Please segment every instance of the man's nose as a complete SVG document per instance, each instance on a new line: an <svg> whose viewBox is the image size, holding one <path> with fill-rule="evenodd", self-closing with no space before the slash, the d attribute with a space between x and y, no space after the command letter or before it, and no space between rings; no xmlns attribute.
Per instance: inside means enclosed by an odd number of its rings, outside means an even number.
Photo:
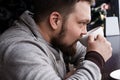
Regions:
<svg viewBox="0 0 120 80"><path fill-rule="evenodd" d="M83 36L84 35L87 34L87 27L84 27L82 31Z"/></svg>

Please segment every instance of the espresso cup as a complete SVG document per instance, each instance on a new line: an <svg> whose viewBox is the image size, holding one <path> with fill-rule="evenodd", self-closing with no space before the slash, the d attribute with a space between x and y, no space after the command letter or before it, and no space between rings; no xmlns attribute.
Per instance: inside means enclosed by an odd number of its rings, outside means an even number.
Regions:
<svg viewBox="0 0 120 80"><path fill-rule="evenodd" d="M95 39L99 33L100 35L104 36L103 28L101 27L97 27L93 29L89 31L88 31L86 35L85 36L84 34L82 38L80 38L80 42L85 46L87 47L87 42L89 34L90 35L94 35Z"/></svg>

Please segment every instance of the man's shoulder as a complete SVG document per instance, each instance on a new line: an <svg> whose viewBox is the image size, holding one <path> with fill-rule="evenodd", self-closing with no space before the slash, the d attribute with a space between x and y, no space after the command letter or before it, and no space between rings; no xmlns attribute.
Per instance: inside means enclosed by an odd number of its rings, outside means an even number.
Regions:
<svg viewBox="0 0 120 80"><path fill-rule="evenodd" d="M44 44L36 39L35 37L31 36L26 36L22 35L24 36L17 35L11 36L5 35L3 38L1 35L0 40L0 54L5 54L6 55L7 53L7 56L11 55L16 56L14 55L19 56L23 56L28 55L29 52L29 57L31 55L35 55L35 53L38 54L38 53L42 55L46 55L44 54L45 52L45 48L46 48L45 44ZM13 35L11 34L10 34L8 35Z"/></svg>

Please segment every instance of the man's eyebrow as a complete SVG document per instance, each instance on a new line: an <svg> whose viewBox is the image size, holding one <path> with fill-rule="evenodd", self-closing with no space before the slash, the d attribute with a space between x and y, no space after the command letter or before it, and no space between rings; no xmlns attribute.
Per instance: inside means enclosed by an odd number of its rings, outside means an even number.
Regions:
<svg viewBox="0 0 120 80"><path fill-rule="evenodd" d="M80 22L84 22L88 24L88 22L89 24L91 20L85 19L87 20L80 20Z"/></svg>

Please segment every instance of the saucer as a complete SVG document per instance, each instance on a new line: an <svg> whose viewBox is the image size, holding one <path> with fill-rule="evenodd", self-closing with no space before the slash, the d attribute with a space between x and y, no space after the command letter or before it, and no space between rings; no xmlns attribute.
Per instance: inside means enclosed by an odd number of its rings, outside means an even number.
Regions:
<svg viewBox="0 0 120 80"><path fill-rule="evenodd" d="M120 69L116 69L118 70L115 70L110 73L110 77L114 79L120 80Z"/></svg>

